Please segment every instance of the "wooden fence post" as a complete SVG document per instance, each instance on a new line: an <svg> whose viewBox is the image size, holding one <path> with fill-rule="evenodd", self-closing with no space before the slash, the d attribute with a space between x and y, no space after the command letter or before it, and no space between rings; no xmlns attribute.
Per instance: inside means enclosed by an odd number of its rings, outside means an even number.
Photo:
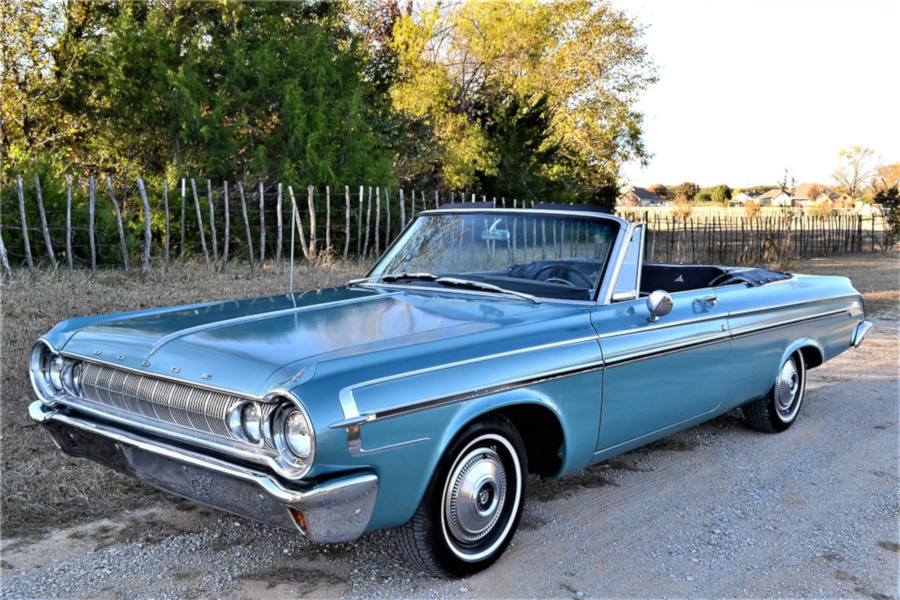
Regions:
<svg viewBox="0 0 900 600"><path fill-rule="evenodd" d="M192 177L191 182L192 192L195 205L198 226L199 234L200 232L201 245L205 258L207 266L210 264L210 260L209 253L207 248L205 236L202 219L202 213L196 188L195 180Z"/></svg>
<svg viewBox="0 0 900 600"><path fill-rule="evenodd" d="M245 197L242 182L238 182L238 188L241 201L242 212L245 225L247 240L247 246L249 253L250 266L252 267L254 263L254 259L253 242L249 222Z"/></svg>
<svg viewBox="0 0 900 600"><path fill-rule="evenodd" d="M223 197L224 207L224 218L225 222L224 229L223 252L223 260L221 270L224 271L227 265L229 256L230 234L230 214L229 203L228 182L224 181Z"/></svg>
<svg viewBox="0 0 900 600"><path fill-rule="evenodd" d="M391 215L390 206L389 189L385 186L385 198L386 220L386 229L385 244L385 249L390 245L391 241Z"/></svg>
<svg viewBox="0 0 900 600"><path fill-rule="evenodd" d="M265 227L264 204L264 185L261 180L258 187L260 227L260 245L259 262L260 266L263 266L265 262Z"/></svg>
<svg viewBox="0 0 900 600"><path fill-rule="evenodd" d="M283 230L283 219L282 208L283 204L282 185L280 181L277 186L276 209L276 224L277 228L276 249L276 263L280 265L282 258Z"/></svg>
<svg viewBox="0 0 900 600"><path fill-rule="evenodd" d="M164 269L168 268L170 256L170 218L168 198L168 188L167 179L164 178L163 197L165 216L165 234L164 257Z"/></svg>
<svg viewBox="0 0 900 600"><path fill-rule="evenodd" d="M151 237L151 226L150 221L151 219L150 208L143 180L138 177L137 182L139 192L143 206L144 216L145 235L144 244L142 272L146 273L149 268L149 264Z"/></svg>
<svg viewBox="0 0 900 600"><path fill-rule="evenodd" d="M310 256L312 260L315 260L317 252L316 223L316 218L314 198L314 189L311 184L308 188L308 204L310 216L310 227L309 250Z"/></svg>
<svg viewBox="0 0 900 600"><path fill-rule="evenodd" d="M213 252L213 257L214 263L218 263L217 231L216 233L214 203L211 185L211 182L208 178L207 183L207 191L211 237Z"/></svg>
<svg viewBox="0 0 900 600"><path fill-rule="evenodd" d="M36 172L34 178L39 212L42 228L43 235L47 249L51 264L54 270L58 270L58 266L52 246L47 220L42 197L42 193L39 180L39 176Z"/></svg>
<svg viewBox="0 0 900 600"><path fill-rule="evenodd" d="M125 265L126 273L131 273L130 260L127 248L126 240L123 227L121 213L119 205L115 196L111 182L111 177L107 176L109 196L115 211L123 259Z"/></svg>
<svg viewBox="0 0 900 600"><path fill-rule="evenodd" d="M9 263L7 254L4 242L3 243L2 235L0 235L0 259L6 272L9 281L12 282L13 280L13 274Z"/></svg>
<svg viewBox="0 0 900 600"><path fill-rule="evenodd" d="M185 196L186 198L185 186L186 182L184 177L181 180L181 210L180 233L180 256L182 267L184 266L185 246L186 239L185 238L186 203Z"/></svg>
<svg viewBox="0 0 900 600"><path fill-rule="evenodd" d="M351 201L350 197L349 186L345 185L345 237L343 253L343 259L346 261L348 257L351 231L351 218L350 211Z"/></svg>
<svg viewBox="0 0 900 600"><path fill-rule="evenodd" d="M367 205L366 218L365 237L363 247L362 256L363 260L367 255L369 242L371 220L372 204L372 189L369 185L368 203Z"/></svg>
<svg viewBox="0 0 900 600"><path fill-rule="evenodd" d="M292 211L295 221L295 225L299 234L302 250L307 261L311 263L311 257L309 249L303 229L299 213L299 210L296 210L296 201L292 186L288 186L288 190L292 203Z"/></svg>
<svg viewBox="0 0 900 600"><path fill-rule="evenodd" d="M871 250L874 254L875 250L876 241L875 232L875 226L876 216L873 211L871 218Z"/></svg>
<svg viewBox="0 0 900 600"><path fill-rule="evenodd" d="M96 252L94 234L95 208L95 185L93 176L89 176L89 240L91 259L91 271L92 277L96 272Z"/></svg>
<svg viewBox="0 0 900 600"><path fill-rule="evenodd" d="M21 175L17 175L18 195L21 223L21 228L23 236L23 242L27 264L30 272L34 270L34 266L30 246L25 208L24 203L24 195Z"/></svg>
<svg viewBox="0 0 900 600"><path fill-rule="evenodd" d="M364 192L364 186L360 186L359 193L358 227L357 228L357 259L361 259L362 257L363 224L363 220L362 218L363 214Z"/></svg>
<svg viewBox="0 0 900 600"><path fill-rule="evenodd" d="M376 186L376 198L375 221L374 256L377 258L380 254L380 218L381 202L380 187Z"/></svg>
<svg viewBox="0 0 900 600"><path fill-rule="evenodd" d="M401 231L405 228L406 221L404 192L402 188L400 188L398 193L399 197L400 215L401 223L400 227Z"/></svg>
<svg viewBox="0 0 900 600"><path fill-rule="evenodd" d="M332 248L331 237L331 209L330 186L326 186L326 218L325 241L325 249L326 255L330 254Z"/></svg>
<svg viewBox="0 0 900 600"><path fill-rule="evenodd" d="M73 269L72 242L72 223L71 219L72 199L72 179L71 175L67 175L67 198L66 221L66 250L68 267L70 271Z"/></svg>

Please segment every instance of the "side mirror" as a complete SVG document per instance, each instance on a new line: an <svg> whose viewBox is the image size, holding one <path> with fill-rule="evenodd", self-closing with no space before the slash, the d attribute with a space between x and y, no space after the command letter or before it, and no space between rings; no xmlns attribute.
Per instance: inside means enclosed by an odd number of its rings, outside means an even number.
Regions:
<svg viewBox="0 0 900 600"><path fill-rule="evenodd" d="M648 321L652 323L658 321L660 317L668 315L671 311L673 307L673 301L671 295L662 290L656 290L649 295L646 304L650 314Z"/></svg>

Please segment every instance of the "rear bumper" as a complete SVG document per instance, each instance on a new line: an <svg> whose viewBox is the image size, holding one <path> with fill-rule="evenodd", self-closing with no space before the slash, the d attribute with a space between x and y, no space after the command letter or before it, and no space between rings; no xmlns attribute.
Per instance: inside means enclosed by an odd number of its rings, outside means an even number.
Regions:
<svg viewBox="0 0 900 600"><path fill-rule="evenodd" d="M862 321L858 323L854 329L851 345L854 347L859 347L863 341L869 329L872 327L872 323L866 321Z"/></svg>
<svg viewBox="0 0 900 600"><path fill-rule="evenodd" d="M56 444L68 455L91 459L165 491L262 522L299 531L313 541L327 543L348 541L359 537L365 530L371 518L377 495L378 477L371 473L354 474L299 488L289 487L268 474L144 437L123 429L64 412L37 401L29 406L30 417L47 428Z"/></svg>

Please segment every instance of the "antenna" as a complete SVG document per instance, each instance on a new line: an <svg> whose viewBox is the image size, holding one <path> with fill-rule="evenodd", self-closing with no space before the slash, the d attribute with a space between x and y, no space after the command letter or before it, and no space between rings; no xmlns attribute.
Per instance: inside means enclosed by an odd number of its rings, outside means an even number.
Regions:
<svg viewBox="0 0 900 600"><path fill-rule="evenodd" d="M291 257L290 260L290 293L293 297L294 267L295 241L295 229L298 219L296 203L293 193L291 193L292 211L291 237L290 252Z"/></svg>

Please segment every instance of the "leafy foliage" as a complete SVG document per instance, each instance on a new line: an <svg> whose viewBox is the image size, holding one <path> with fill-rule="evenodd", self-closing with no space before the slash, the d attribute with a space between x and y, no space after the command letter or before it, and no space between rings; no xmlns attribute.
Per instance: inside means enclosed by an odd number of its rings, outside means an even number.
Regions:
<svg viewBox="0 0 900 600"><path fill-rule="evenodd" d="M506 3L465 0L414 13L412 3L395 0L362 0L358 2L259 2L167 0L93 2L85 0L24 0L2 3L2 161L7 170L60 179L67 175L111 175L126 213L135 206L134 179L140 176L154 187L178 177L254 180L337 186L352 183L411 183L511 197L610 202L615 198L619 170L624 161L648 159L642 140L642 115L633 108L642 91L655 80L654 68L641 41L642 26L604 2L561 0Z"/></svg>

